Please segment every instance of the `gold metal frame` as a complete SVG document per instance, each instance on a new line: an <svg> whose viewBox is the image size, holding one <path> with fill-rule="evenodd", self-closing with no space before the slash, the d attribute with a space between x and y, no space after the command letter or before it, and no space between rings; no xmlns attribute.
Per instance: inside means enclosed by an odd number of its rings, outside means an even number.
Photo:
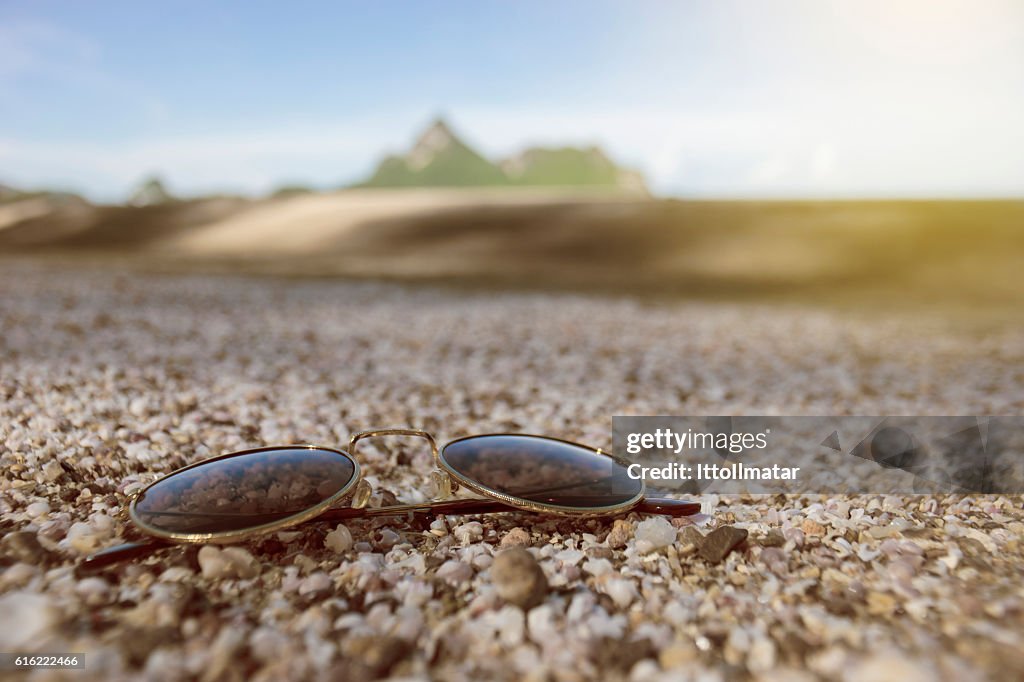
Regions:
<svg viewBox="0 0 1024 682"><path fill-rule="evenodd" d="M365 438L389 435L405 435L425 438L430 444L436 468L432 476L441 483L439 499L444 499L460 485L484 497L497 500L512 507L527 511L557 514L567 516L584 516L593 517L617 515L629 510L641 502L645 496L646 484L640 479L640 489L636 496L620 504L597 507L570 507L536 502L509 495L488 487L460 473L444 459L444 449L455 443L474 438L493 436L514 436L535 438L562 443L585 449L619 463L619 459L610 453L575 442L548 436L520 433L491 433L470 435L450 441L439 449L433 436L428 432L417 429L374 429L353 434L349 442L349 451L355 456L357 442Z"/></svg>
<svg viewBox="0 0 1024 682"><path fill-rule="evenodd" d="M205 459L178 469L154 481L133 496L128 508L129 518L136 527L152 536L183 543L209 543L226 544L240 541L254 535L271 532L299 524L319 515L350 495L356 498L352 506L363 507L369 495L369 487L363 479L359 463L353 455L335 448L307 444L283 446L270 446L229 453ZM340 490L328 498L306 510L277 521L248 528L216 533L175 533L166 531L142 521L136 510L136 501L152 487L174 475L216 461L268 451L285 449L300 450L318 450L336 453L348 459L353 465L352 477Z"/></svg>

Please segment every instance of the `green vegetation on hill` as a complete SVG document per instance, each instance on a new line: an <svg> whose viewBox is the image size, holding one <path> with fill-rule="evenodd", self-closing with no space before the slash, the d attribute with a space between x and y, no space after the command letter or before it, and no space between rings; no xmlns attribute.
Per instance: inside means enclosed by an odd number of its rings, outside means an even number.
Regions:
<svg viewBox="0 0 1024 682"><path fill-rule="evenodd" d="M457 137L443 120L436 120L419 138L409 153L403 156L391 155L382 160L370 178L358 185L362 187L452 187L497 186L548 186L605 188L617 190L644 190L643 179L638 173L621 169L597 147L579 149L570 147L553 149L533 148L497 164L485 158Z"/></svg>
<svg viewBox="0 0 1024 682"><path fill-rule="evenodd" d="M639 173L621 170L600 148L592 147L582 149L565 147L561 148L529 148L519 155L502 163L502 167L513 184L531 186L571 186L614 187L626 189L643 189L643 181Z"/></svg>

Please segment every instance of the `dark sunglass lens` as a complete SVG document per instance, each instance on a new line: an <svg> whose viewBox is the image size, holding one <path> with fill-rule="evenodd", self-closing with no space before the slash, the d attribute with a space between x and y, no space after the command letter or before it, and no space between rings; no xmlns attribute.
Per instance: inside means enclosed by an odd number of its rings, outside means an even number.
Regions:
<svg viewBox="0 0 1024 682"><path fill-rule="evenodd" d="M457 440L445 446L441 455L444 462L459 474L494 491L539 504L575 508L598 508L619 506L635 499L642 491L642 482L629 477L626 467L616 460L584 446L537 436L513 435L484 435Z"/></svg>
<svg viewBox="0 0 1024 682"><path fill-rule="evenodd" d="M355 473L354 461L341 453L325 449L296 447L267 449L214 460L174 474L154 484L136 499L134 509L139 521L159 531L180 534L222 533L243 530L279 521L307 510L330 498L351 483Z"/></svg>

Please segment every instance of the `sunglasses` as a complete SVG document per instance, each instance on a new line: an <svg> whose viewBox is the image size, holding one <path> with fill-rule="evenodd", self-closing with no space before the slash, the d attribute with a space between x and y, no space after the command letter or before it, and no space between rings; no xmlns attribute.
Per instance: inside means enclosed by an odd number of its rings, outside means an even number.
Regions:
<svg viewBox="0 0 1024 682"><path fill-rule="evenodd" d="M673 516L693 515L700 511L700 504L673 499L645 497L645 481L628 476L626 462L599 449L552 437L508 433L475 435L456 439L439 448L430 433L416 429L382 429L358 432L349 439L348 451L310 445L270 446L221 455L192 464L160 478L133 496L126 511L133 525L153 540L123 544L96 553L83 560L82 569L100 568L127 559L140 558L176 543L231 543L314 520L330 522L385 516L480 514L518 511L584 517L600 517L635 512ZM392 435L421 437L429 442L435 466L430 476L438 499L427 503L367 507L373 489L363 477L356 455L357 445L362 439ZM462 487L477 494L478 498L445 499Z"/></svg>

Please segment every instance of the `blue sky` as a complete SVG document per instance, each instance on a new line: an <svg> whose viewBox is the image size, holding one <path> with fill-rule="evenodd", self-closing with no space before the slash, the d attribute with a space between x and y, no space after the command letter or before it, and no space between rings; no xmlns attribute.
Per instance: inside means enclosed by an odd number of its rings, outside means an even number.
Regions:
<svg viewBox="0 0 1024 682"><path fill-rule="evenodd" d="M105 201L120 199L146 174L159 173L182 195L214 191L265 192L284 182L333 187L357 180L386 152L404 150L420 128L440 112L482 152L498 158L529 144L601 144L619 161L642 170L657 193L685 196L977 196L1024 195L1024 4L1013 0L793 1L755 2L291 2L0 2L0 183L68 188Z"/></svg>

